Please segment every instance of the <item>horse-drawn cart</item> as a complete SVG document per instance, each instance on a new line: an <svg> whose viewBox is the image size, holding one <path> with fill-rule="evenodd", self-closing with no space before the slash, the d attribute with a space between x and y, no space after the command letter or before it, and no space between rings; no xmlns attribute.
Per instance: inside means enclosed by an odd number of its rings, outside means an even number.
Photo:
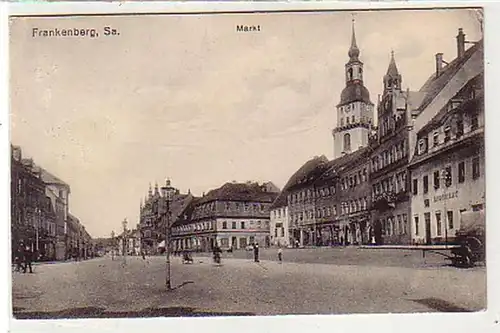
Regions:
<svg viewBox="0 0 500 333"><path fill-rule="evenodd" d="M485 217L483 211L477 211L475 212L463 212L461 215L461 224L459 229L456 234L456 243L459 247L452 249L452 255L451 260L453 265L469 267L473 266L478 262L485 262L485 243L486 239L485 234Z"/></svg>

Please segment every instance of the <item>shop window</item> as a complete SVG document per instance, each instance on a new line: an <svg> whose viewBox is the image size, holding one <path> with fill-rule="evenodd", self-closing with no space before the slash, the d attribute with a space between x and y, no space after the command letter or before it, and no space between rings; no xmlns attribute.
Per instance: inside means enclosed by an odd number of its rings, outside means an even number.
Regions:
<svg viewBox="0 0 500 333"><path fill-rule="evenodd" d="M437 211L435 215L436 219L437 235L440 236L442 235L442 228L441 213Z"/></svg>
<svg viewBox="0 0 500 333"><path fill-rule="evenodd" d="M447 214L448 225L448 229L453 229L454 227L453 215L453 211L448 211Z"/></svg>
<svg viewBox="0 0 500 333"><path fill-rule="evenodd" d="M223 221L222 225L222 229L227 229L227 222L225 221Z"/></svg>

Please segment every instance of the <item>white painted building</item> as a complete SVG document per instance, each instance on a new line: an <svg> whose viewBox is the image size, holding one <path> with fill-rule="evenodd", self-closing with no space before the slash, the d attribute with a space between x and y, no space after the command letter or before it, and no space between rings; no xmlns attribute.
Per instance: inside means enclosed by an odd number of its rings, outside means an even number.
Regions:
<svg viewBox="0 0 500 333"><path fill-rule="evenodd" d="M284 196L285 204L277 202L272 207L270 213L270 237L272 246L285 247L292 245L290 241L289 230L289 218L288 207L286 204L286 196ZM280 199L279 197L277 201Z"/></svg>
<svg viewBox="0 0 500 333"><path fill-rule="evenodd" d="M434 87L434 93L426 96L414 122L414 142L411 161L409 167L411 175L411 219L412 239L413 243L433 244L453 241L456 232L460 227L461 212L484 210L485 201L484 105L484 77L483 46L482 41L465 50L465 36L460 29L457 39L458 57L443 68L442 54L436 54L436 65L437 71L431 80L435 81L442 80L440 84Z"/></svg>

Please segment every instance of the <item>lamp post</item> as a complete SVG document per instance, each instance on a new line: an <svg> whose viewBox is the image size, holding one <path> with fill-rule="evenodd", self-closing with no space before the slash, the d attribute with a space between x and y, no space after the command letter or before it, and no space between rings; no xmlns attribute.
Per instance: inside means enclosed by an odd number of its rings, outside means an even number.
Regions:
<svg viewBox="0 0 500 333"><path fill-rule="evenodd" d="M127 231L127 225L128 223L126 218L122 221L123 231L123 235L122 239L123 245L123 263L126 264L126 258L127 252L126 243L127 239L126 235Z"/></svg>
<svg viewBox="0 0 500 333"><path fill-rule="evenodd" d="M160 217L165 223L165 241L166 263L166 286L167 290L171 290L171 278L170 255L170 205L173 195L175 192L175 188L172 187L169 179L167 179L165 186L161 188L162 195L160 198Z"/></svg>
<svg viewBox="0 0 500 333"><path fill-rule="evenodd" d="M447 169L443 169L441 173L442 177L444 181L444 192L443 196L444 208L444 214L445 234L445 248L449 247L448 246L448 239L447 235L448 223L448 216L446 204L447 200L447 193L446 188L448 187L447 183L449 179L450 176L446 170Z"/></svg>
<svg viewBox="0 0 500 333"><path fill-rule="evenodd" d="M114 241L115 236L115 232L113 230L111 233L111 250L112 260L114 260L114 252L115 244L114 246L115 239Z"/></svg>

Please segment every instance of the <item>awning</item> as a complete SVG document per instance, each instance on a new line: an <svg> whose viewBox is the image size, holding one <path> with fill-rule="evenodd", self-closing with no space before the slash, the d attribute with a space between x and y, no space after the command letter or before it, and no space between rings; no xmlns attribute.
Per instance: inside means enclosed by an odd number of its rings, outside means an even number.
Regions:
<svg viewBox="0 0 500 333"><path fill-rule="evenodd" d="M162 241L159 245L158 243L158 248L165 248L165 241Z"/></svg>

